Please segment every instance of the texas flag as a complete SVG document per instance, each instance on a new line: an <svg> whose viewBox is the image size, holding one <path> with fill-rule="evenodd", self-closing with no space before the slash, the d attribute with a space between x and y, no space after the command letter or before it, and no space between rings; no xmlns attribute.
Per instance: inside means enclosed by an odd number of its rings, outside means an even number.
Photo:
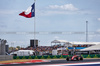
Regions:
<svg viewBox="0 0 100 66"><path fill-rule="evenodd" d="M35 3L33 3L33 5L29 7L26 11L23 11L22 13L18 14L27 18L35 17Z"/></svg>

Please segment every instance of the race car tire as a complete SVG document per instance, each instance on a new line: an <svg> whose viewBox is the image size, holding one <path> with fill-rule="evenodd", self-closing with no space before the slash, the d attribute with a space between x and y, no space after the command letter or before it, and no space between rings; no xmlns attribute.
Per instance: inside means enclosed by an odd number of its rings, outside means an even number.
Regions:
<svg viewBox="0 0 100 66"><path fill-rule="evenodd" d="M83 57L81 57L80 60L83 60Z"/></svg>
<svg viewBox="0 0 100 66"><path fill-rule="evenodd" d="M69 57L67 57L66 60L69 61Z"/></svg>

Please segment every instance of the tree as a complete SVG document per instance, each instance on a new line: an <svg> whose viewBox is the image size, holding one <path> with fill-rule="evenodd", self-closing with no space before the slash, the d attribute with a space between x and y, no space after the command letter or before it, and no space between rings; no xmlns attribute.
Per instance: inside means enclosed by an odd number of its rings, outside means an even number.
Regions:
<svg viewBox="0 0 100 66"><path fill-rule="evenodd" d="M19 51L20 47L20 46L15 47L18 48Z"/></svg>

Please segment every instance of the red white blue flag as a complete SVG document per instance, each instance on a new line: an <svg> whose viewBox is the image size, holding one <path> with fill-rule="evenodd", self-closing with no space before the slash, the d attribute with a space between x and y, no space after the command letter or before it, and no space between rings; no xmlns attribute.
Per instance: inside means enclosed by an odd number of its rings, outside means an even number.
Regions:
<svg viewBox="0 0 100 66"><path fill-rule="evenodd" d="M22 13L18 14L27 18L35 17L35 3L33 3L33 5L29 7L26 11L23 11Z"/></svg>

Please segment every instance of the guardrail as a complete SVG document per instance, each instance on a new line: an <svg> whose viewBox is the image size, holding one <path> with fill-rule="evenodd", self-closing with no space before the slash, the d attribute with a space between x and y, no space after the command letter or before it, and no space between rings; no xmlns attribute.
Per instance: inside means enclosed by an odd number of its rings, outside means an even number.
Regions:
<svg viewBox="0 0 100 66"><path fill-rule="evenodd" d="M49 55L45 56L13 56L13 59L56 59L65 58L69 56L72 56L70 55ZM91 55L80 55L84 57L82 58L100 58L100 54L95 54Z"/></svg>
<svg viewBox="0 0 100 66"><path fill-rule="evenodd" d="M11 60L13 59L13 56L12 55L8 56L10 55L0 55L0 61Z"/></svg>

